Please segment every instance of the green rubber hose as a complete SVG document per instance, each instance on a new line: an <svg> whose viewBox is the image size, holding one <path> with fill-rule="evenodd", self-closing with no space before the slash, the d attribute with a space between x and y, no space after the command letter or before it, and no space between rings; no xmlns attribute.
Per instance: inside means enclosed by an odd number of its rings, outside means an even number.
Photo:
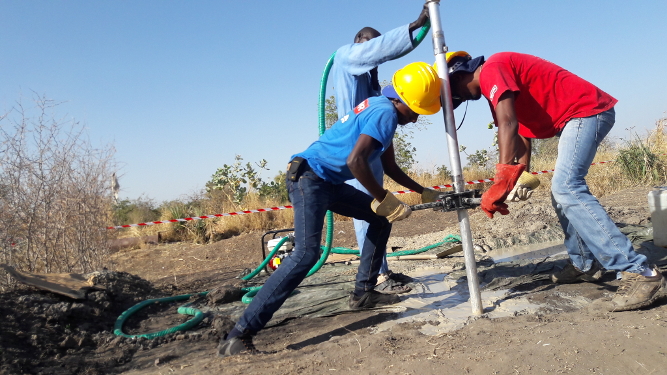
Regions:
<svg viewBox="0 0 667 375"><path fill-rule="evenodd" d="M385 256L389 257L412 255L422 253L442 245L446 243L461 242L460 236L456 235L447 235L443 240L437 243L423 247L419 249L411 250L403 250L389 253ZM331 252L338 254L352 254L359 255L361 251L342 247L336 247L331 249Z"/></svg>
<svg viewBox="0 0 667 375"><path fill-rule="evenodd" d="M419 249L413 250L406 250L398 251L387 254L388 257L409 255L418 254L432 249L440 246L446 243L452 243L454 242L461 243L461 238L457 235L447 235L443 240L437 243L423 247Z"/></svg>
<svg viewBox="0 0 667 375"><path fill-rule="evenodd" d="M412 41L413 48L416 48L423 40L426 36L430 28L430 20L427 20L425 24L422 27L417 35ZM394 60L400 58L406 55L412 51L407 51L402 54L391 60Z"/></svg>
<svg viewBox="0 0 667 375"><path fill-rule="evenodd" d="M280 248L289 238L288 236L284 237L283 237L257 268L249 274L245 276L241 278L246 281L249 280L257 275L269 262Z"/></svg>
<svg viewBox="0 0 667 375"><path fill-rule="evenodd" d="M122 331L123 326L126 320L132 315L143 308L156 303L165 303L177 301L186 300L194 296L204 296L209 292L201 292L199 293L153 299L149 299L141 302L133 306L129 309L123 312L117 319L114 326L114 335L130 338L143 338L152 339L179 331L185 331L199 324L204 319L204 314L198 309L186 306L182 306L178 308L177 313L185 315L192 315L193 318L181 324L161 331L143 334L134 335L126 334Z"/></svg>
<svg viewBox="0 0 667 375"><path fill-rule="evenodd" d="M326 94L326 89L329 73L332 67L335 56L335 51L330 57L327 62L321 79L319 97L318 118L319 122L318 127L319 136L323 135L326 130L326 126L325 122L326 116L325 106ZM320 259L308 273L306 277L310 276L318 271L326 261L330 253L333 242L333 212L327 210L326 217L327 227L326 231L325 244Z"/></svg>

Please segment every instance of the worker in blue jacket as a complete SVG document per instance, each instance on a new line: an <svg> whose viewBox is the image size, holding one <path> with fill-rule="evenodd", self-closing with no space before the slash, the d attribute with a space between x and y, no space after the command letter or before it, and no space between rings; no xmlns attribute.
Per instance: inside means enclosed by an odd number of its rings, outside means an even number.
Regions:
<svg viewBox="0 0 667 375"><path fill-rule="evenodd" d="M413 22L394 29L382 35L376 30L370 27L365 27L356 34L353 43L341 47L336 51L331 72L331 79L335 92L338 117L341 118L365 99L381 95L378 77L378 66L383 63L397 58L413 50L416 44L411 33L423 26L428 20L428 8L423 7L418 19ZM406 284L413 280L404 274L391 272L388 267L386 256L382 262L376 290L383 293L405 293L411 290ZM363 243L370 223L357 219L353 219L358 247L363 254ZM376 180L382 185L384 172L381 161L378 159L370 165L372 173ZM366 188L356 179L351 179L348 184L368 194Z"/></svg>
<svg viewBox="0 0 667 375"><path fill-rule="evenodd" d="M387 175L400 184L421 194L423 202L433 202L437 197L437 193L420 185L404 173L396 163L393 144L393 137L397 126L416 121L419 114L433 114L440 110L440 79L433 67L426 63L411 63L395 73L392 84L381 91L385 96L371 97L363 101L339 120L305 151L293 155L286 172L287 189L293 206L295 243L294 249L267 280L232 329L221 341L218 347L218 356L223 357L238 354L258 354L252 338L265 326L319 259L323 225L327 210L369 222L354 288L348 302L350 309L361 309L398 303L401 299L395 294L385 294L374 291L393 222L407 218L411 212L410 207L380 185L371 173L370 164L380 159ZM344 182L356 177L369 193L364 193Z"/></svg>

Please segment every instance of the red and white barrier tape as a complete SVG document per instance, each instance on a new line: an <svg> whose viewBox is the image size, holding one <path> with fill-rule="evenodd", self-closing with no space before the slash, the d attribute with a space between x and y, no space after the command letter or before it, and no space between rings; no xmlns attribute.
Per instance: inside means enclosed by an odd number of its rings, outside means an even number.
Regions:
<svg viewBox="0 0 667 375"><path fill-rule="evenodd" d="M259 209L247 210L228 213L210 215L206 215L197 217L192 217L159 221L141 223L107 227L106 229L116 229L134 227L148 226L153 225L167 223L184 222L218 217L231 216L237 216L246 214L264 212L275 211L293 208L290 204L285 206L281 206Z"/></svg>
<svg viewBox="0 0 667 375"><path fill-rule="evenodd" d="M166 223L185 222L204 219L229 216L236 216L254 213L276 211L294 208L290 205L282 206L258 209L211 215L206 215L197 217L193 217L141 223L107 227L106 229L116 229L147 226ZM470 185L489 182L493 182L493 178L476 180L465 182L466 185ZM550 173L554 172L554 169L542 171L529 172L536 175ZM450 188L454 186L450 184L443 185L431 186L435 189ZM411 190L407 190L405 191L399 191L393 192L394 195L403 194L416 192ZM603 164L613 162L613 160L608 161L604 161L590 164L592 165Z"/></svg>
<svg viewBox="0 0 667 375"><path fill-rule="evenodd" d="M493 182L495 180L492 178L488 178L490 179L474 180L465 182L466 185L470 185L489 182ZM535 175L550 173L555 172L555 168L551 170L538 171L528 172ZM433 186L431 188L437 189L448 188L452 188L454 185L449 184L445 185L441 185ZM416 192L411 190L407 190L405 191L401 191L393 192L394 195L400 194L411 193ZM615 160L611 160L609 161L604 161L590 164L592 165L609 163Z"/></svg>

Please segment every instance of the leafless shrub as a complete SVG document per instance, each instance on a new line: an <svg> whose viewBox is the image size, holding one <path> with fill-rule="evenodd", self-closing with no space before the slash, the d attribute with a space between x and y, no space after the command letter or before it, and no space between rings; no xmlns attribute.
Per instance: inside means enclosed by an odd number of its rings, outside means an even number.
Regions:
<svg viewBox="0 0 667 375"><path fill-rule="evenodd" d="M0 261L27 272L85 272L104 267L108 252L105 227L110 221L109 213L112 200L110 192L111 175L115 167L113 157L115 150L110 145L100 149L93 148L86 136L83 126L72 119L56 117L57 103L37 94L29 108L20 102L0 119ZM0 280L0 288L10 280Z"/></svg>

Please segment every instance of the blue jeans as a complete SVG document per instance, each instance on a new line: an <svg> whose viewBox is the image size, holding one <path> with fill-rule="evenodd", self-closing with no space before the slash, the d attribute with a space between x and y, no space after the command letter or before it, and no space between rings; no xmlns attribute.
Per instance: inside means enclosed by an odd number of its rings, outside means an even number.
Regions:
<svg viewBox="0 0 667 375"><path fill-rule="evenodd" d="M369 225L369 223L363 220L357 219L353 219L353 223L357 240L358 246L360 250L360 255L363 254L363 245ZM384 173L381 161L380 159L376 159L371 165L371 169L374 176L381 186L383 185L383 179ZM370 195L367 189L357 180L353 179L346 182L348 184L365 193ZM380 271L380 274L386 274L389 270L388 264L385 256L382 260Z"/></svg>
<svg viewBox="0 0 667 375"><path fill-rule="evenodd" d="M373 291L379 274L380 264L386 253L386 244L391 231L391 225L386 218L376 215L370 207L372 197L346 184L333 184L318 177L311 169L307 168L295 183L287 179L287 187L294 211L295 248L268 279L246 309L236 325L237 330L246 333L254 334L262 329L317 262L320 256L322 232L326 211L330 210L336 213L366 221L369 225L355 282L355 292Z"/></svg>
<svg viewBox="0 0 667 375"><path fill-rule="evenodd" d="M612 128L615 121L615 112L613 108L594 116L571 119L561 131L558 147L558 154L552 184L552 202L565 235L565 245L573 265L582 271L588 271L592 266L595 259L607 270L641 273L647 266L646 257L635 252L630 241L619 230L595 197L591 193L586 183L585 178L592 163L599 145Z"/></svg>

